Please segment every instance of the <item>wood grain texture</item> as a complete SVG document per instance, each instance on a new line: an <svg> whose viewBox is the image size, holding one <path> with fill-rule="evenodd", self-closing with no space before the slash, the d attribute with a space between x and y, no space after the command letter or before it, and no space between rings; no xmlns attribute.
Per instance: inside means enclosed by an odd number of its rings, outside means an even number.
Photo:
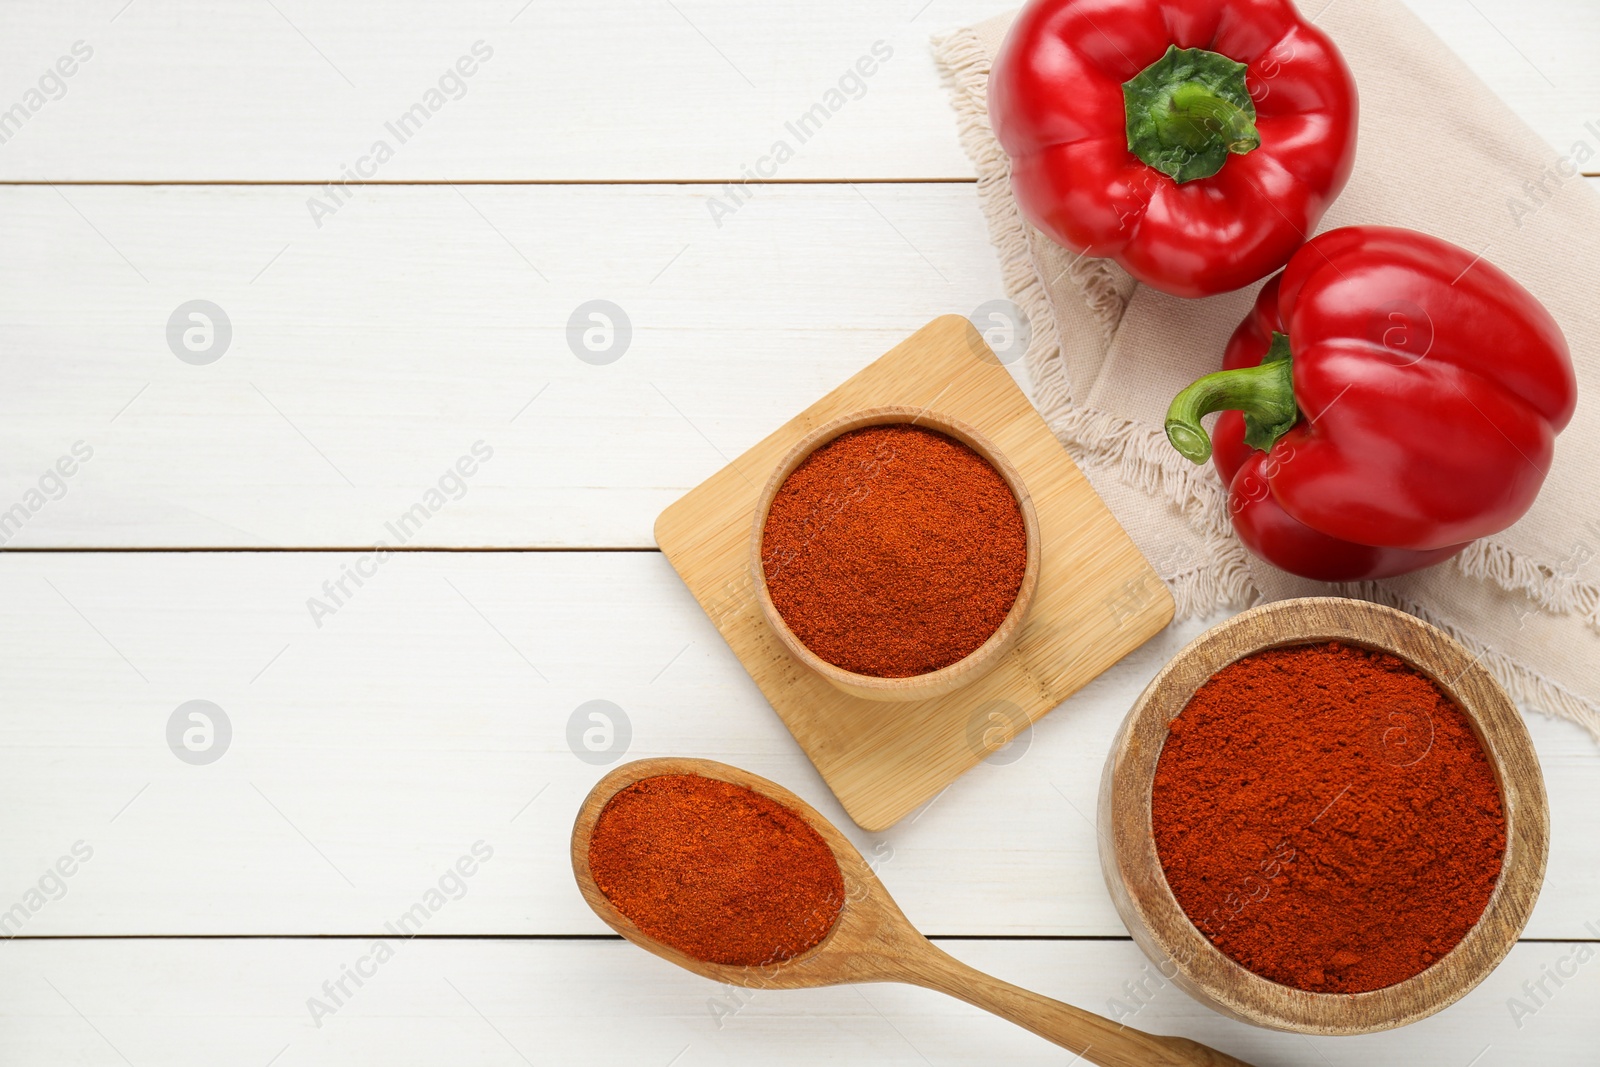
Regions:
<svg viewBox="0 0 1600 1067"><path fill-rule="evenodd" d="M1071 1055L1007 1022L938 993L898 984L762 991L719 985L669 965L622 941L416 940L394 942L395 956L316 1026L306 1001L372 951L371 940L334 939L0 941L0 1043L11 1065L126 1067L115 1048L137 1066L238 1064L275 1067L379 1062L387 1067L434 1067L443 1062L506 1067L587 1062L664 1067L674 1055L695 1067L814 1067L819 1063L856 1063L903 1067L971 1067L976 1064L1064 1067ZM1487 982L1451 1009L1399 1031L1348 1038L1307 1037L1239 1025L1151 977L1153 968L1128 940L1062 941L940 941L941 948L970 966L1102 1013L1122 1009L1141 1030L1189 1036L1260 1067L1462 1067L1470 1063L1579 1065L1593 1062L1593 1006L1600 997L1600 968L1591 960L1519 1025L1506 1004L1527 998L1519 986L1560 962L1568 969L1584 944L1523 942Z"/></svg>
<svg viewBox="0 0 1600 1067"><path fill-rule="evenodd" d="M1112 746L1102 781L1100 811L1102 865L1110 892L1138 945L1191 995L1242 1021L1278 1029L1339 1036L1397 1028L1446 1008L1482 981L1507 955L1523 930L1543 883L1549 845L1549 809L1539 762L1520 716L1505 693L1458 643L1431 625L1387 607L1343 598L1306 598L1272 603L1241 613L1196 639L1165 666L1133 707ZM1455 947L1418 975L1382 989L1353 994L1326 994L1295 989L1253 974L1212 945L1183 912L1165 881L1151 831L1151 791L1157 763L1171 723L1198 689L1219 670L1245 656L1268 648L1335 640L1387 652L1421 669L1467 714L1499 779L1506 820L1506 847L1500 877L1480 919Z"/></svg>
<svg viewBox="0 0 1600 1067"><path fill-rule="evenodd" d="M733 0L676 0L674 4L600 0L581 5L495 0L241 4L67 0L45 4L8 4L0 65L14 72L7 107L79 39L96 53L0 152L0 178L52 181L330 181L351 165L478 40L494 53L375 174L385 181L736 179L784 138L796 153L776 174L780 179L971 178L928 46L929 37L1017 7L1016 0L833 0L753 6ZM1407 0L1553 146L1566 152L1600 95L1590 44L1600 32L1600 12L1586 0ZM820 101L879 39L894 51L803 144L786 127ZM194 44L181 61L174 61L174 41ZM1325 0L1300 5L1312 16Z"/></svg>
<svg viewBox="0 0 1600 1067"><path fill-rule="evenodd" d="M698 754L746 767L799 793L851 837L918 927L935 935L1120 936L1126 932L1101 879L1094 820L1101 765L1121 721L1147 683L1205 624L1174 623L1034 724L1031 730L884 834L856 828L660 553L411 553L393 560L320 630L308 618L304 600L360 557L342 553L5 554L0 554L0 708L0 911L10 907L76 839L97 851L61 898L31 917L24 935L355 935L380 932L479 837L497 849L484 877L429 923L441 935L583 935L605 931L572 890L564 858L572 814L607 766L583 762L569 746L568 723L583 703L610 700L630 722L627 740L595 759ZM1580 727L1534 714L1528 718L1552 796L1552 847L1548 880L1526 936L1582 940L1600 920L1600 812L1592 802L1600 754ZM182 764L166 746L166 721L184 700L214 700L232 718L233 746L220 761L201 767ZM349 887L306 838L355 883Z"/></svg>
<svg viewBox="0 0 1600 1067"><path fill-rule="evenodd" d="M1100 882L1093 844L1093 786L1108 738L1140 687L1196 627L1160 634L888 834L857 830L661 554L655 553L408 553L392 559L319 629L304 601L355 567L360 555L314 553L0 554L0 708L0 909L9 908L76 839L96 852L66 894L29 918L25 935L373 934L406 909L468 845L482 837L497 850L485 877L430 921L430 932L468 936L603 933L572 888L563 860L572 813L607 765L636 756L700 754L748 767L793 788L848 831L922 927L936 933L1118 935L1123 930ZM166 723L180 703L196 698L217 702L233 723L231 748L208 766L185 765L167 748ZM595 699L611 702L615 738L588 750L580 733L593 723L577 710ZM1582 931L1574 915L1554 916L1548 929ZM1579 874L1591 854L1576 840L1570 859ZM1573 782L1586 770L1571 744Z"/></svg>
<svg viewBox="0 0 1600 1067"><path fill-rule="evenodd" d="M1167 624L1174 611L1170 595L971 324L960 317L937 319L793 419L661 514L655 532L663 551L856 823L869 830L885 830ZM886 406L929 407L969 424L989 439L1021 472L1038 514L1042 550L1038 595L1013 652L987 675L949 696L890 707L846 695L799 663L766 626L754 595L749 544L757 501L771 471L809 431L851 412Z"/></svg>
<svg viewBox="0 0 1600 1067"><path fill-rule="evenodd" d="M306 1001L372 951L367 939L153 939L130 941L0 941L0 1043L10 1064L124 1066L114 1047L139 1066L210 1067L222 1063L280 1067L362 1063L401 1067L465 1064L631 1064L719 1067L873 1064L885 1067L971 1067L975 1064L1065 1067L1070 1054L999 1018L912 984L844 985L807 990L751 990L705 981L620 941L526 941L427 939L394 943L395 956L327 1018L315 1026ZM1133 941L941 941L941 948L968 965L1100 1013L1124 1010L1138 1029L1186 1035L1260 1067L1463 1067L1478 1055L1482 1064L1590 1064L1594 1050L1594 1006L1600 998L1600 969L1592 958L1536 1009L1521 984L1595 949L1580 942L1522 942L1491 978L1450 1009L1398 1031L1343 1038L1309 1037L1239 1025L1161 981ZM1506 1007L1514 999L1535 1011L1519 1020Z"/></svg>
<svg viewBox="0 0 1600 1067"><path fill-rule="evenodd" d="M950 957L917 932L891 898L865 859L835 827L796 795L764 778L725 764L701 759L668 758L632 762L612 771L598 783L581 806L573 828L570 853L574 878L587 903L606 924L638 947L692 972L721 983L759 990L784 990L869 982L903 982L942 992L1012 1021L1099 1067L1249 1067L1233 1057L1186 1039L1158 1037L996 979ZM595 881L589 866L589 844L598 818L614 794L638 781L661 775L694 775L724 781L766 796L800 816L823 838L840 866L845 895L835 922L822 941L804 952L769 964L744 966L707 963L650 938L608 900Z"/></svg>
<svg viewBox="0 0 1600 1067"><path fill-rule="evenodd" d="M0 188L0 211L9 219L0 291L0 512L11 506L79 439L95 450L66 492L7 533L7 547L348 547L372 544L479 439L495 456L407 542L414 547L653 547L651 525L662 508L935 315L968 312L1005 294L972 185L804 186L767 189L719 228L706 212L712 186L369 188L318 229L306 218L304 187ZM211 299L231 318L232 346L211 365L184 364L169 350L165 324L182 302ZM581 361L568 342L568 325L578 306L596 298L617 304L632 324L628 348L606 366Z"/></svg>
<svg viewBox="0 0 1600 1067"><path fill-rule="evenodd" d="M66 492L7 533L6 547L348 547L371 544L478 439L496 450L461 498L435 513L408 543L421 547L647 548L660 510L936 314L968 313L1005 292L971 185L800 185L765 189L719 229L707 215L707 186L368 188L318 231L305 217L303 187L0 188L8 238L0 284L0 512L20 500L79 439L95 450ZM201 297L221 305L234 327L231 349L208 367L181 363L167 347L165 324L179 304ZM610 299L629 315L634 336L620 360L600 367L580 361L567 344L566 323L583 301Z"/></svg>
<svg viewBox="0 0 1600 1067"><path fill-rule="evenodd" d="M1007 0L938 0L938 4L822 2L751 7L723 0L646 4L607 0L581 5L502 0L358 2L330 7L294 0L256 5L200 5L144 0L132 7L77 0L14 11L1 58L24 87L79 38L96 48L63 95L38 111L0 156L5 179L331 181L386 138L393 157L367 170L383 181L737 179L784 139L794 154L777 173L782 178L972 177L961 152L928 45L929 36L1005 10ZM432 114L403 141L387 130L479 42L493 53L469 76L447 85ZM205 41L204 55L173 63L173 41ZM821 125L788 129L819 103L829 111Z"/></svg>
<svg viewBox="0 0 1600 1067"><path fill-rule="evenodd" d="M1004 454L971 426L928 408L890 407L850 413L814 429L799 441L773 469L754 508L749 564L753 591L764 622L790 656L846 694L869 700L904 702L928 699L948 694L986 674L1006 658L1016 646L1037 588L1041 554L1039 522L1025 479ZM1005 481L1018 505L1024 527L1026 556L1023 575L1014 600L1002 622L982 645L961 660L936 671L913 677L873 677L859 674L834 665L813 652L792 632L770 595L763 563L763 542L765 526L772 504L787 479L814 451L845 433L875 425L912 424L935 430L961 441L984 458ZM872 484L865 483L860 490L870 493Z"/></svg>
<svg viewBox="0 0 1600 1067"><path fill-rule="evenodd" d="M6 5L0 44L10 106L79 38L97 54L0 152L0 179L48 182L330 180L480 36L497 55L378 175L381 181L713 181L704 187L363 188L317 229L303 187L0 188L8 251L0 268L0 509L19 499L80 438L97 456L9 545L219 547L368 545L479 436L498 457L413 543L433 546L646 547L659 509L924 321L1003 294L971 185L880 186L881 179L971 178L925 38L1016 4L1009 0L533 4L496 0L246 4L65 0ZM840 825L922 928L941 934L1110 936L1122 930L1095 863L1094 787L1105 748L1139 689L1199 627L1180 623L1155 637L887 834L855 828L658 553L402 556L321 630L306 619L304 597L359 562L360 553L77 555L0 555L0 909L18 900L78 837L97 853L16 939L0 939L0 1060L8 1065L615 1063L696 1065L1064 1063L1059 1048L943 995L896 984L763 993L713 985L613 941L469 939L601 932L562 863L569 816L601 771L570 751L564 728L580 702L610 698L632 716L631 754L710 753L784 781ZM1315 1039L1239 1026L1166 983L1130 941L946 941L964 963L1155 1031L1187 1034L1263 1067L1591 1062L1600 979L1592 943L1526 942L1459 1004L1400 1031ZM1585 0L1407 0L1562 155L1594 118L1600 8ZM1593 742L1569 723L1529 719L1553 798L1550 876L1527 936L1591 940L1600 917L1600 829ZM428 926L331 1018L312 1017L307 1002L372 949L366 937L124 938L121 934L379 934L481 836L496 857ZM718 228L707 204L879 37L896 55L781 171L780 181L862 179L861 186L764 186ZM230 355L208 368L179 364L161 334L175 305L199 296L220 301L238 326ZM598 295L619 302L637 326L630 355L607 368L578 363L562 336L573 307ZM174 706L195 696L218 700L234 718L234 748L206 768L179 763L161 735Z"/></svg>

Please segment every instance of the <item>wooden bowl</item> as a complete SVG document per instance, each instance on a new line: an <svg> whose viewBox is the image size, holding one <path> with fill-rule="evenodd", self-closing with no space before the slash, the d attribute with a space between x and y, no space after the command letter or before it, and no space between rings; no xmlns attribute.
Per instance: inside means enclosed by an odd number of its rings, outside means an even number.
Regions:
<svg viewBox="0 0 1600 1067"><path fill-rule="evenodd" d="M979 678L996 666L1015 646L1036 588L1041 554L1039 526L1033 503L1020 473L985 437L963 422L930 410L908 407L882 407L851 413L821 426L800 440L774 469L758 500L751 543L751 575L762 615L785 649L806 667L849 695L877 701L915 701L941 696ZM807 648L786 624L769 595L762 560L762 541L766 519L781 485L812 452L847 432L871 426L902 423L933 429L966 444L987 461L1004 479L1018 504L1024 522L1027 558L1022 582L1010 611L990 637L965 658L936 671L910 677L879 677L851 672L826 661Z"/></svg>
<svg viewBox="0 0 1600 1067"><path fill-rule="evenodd" d="M1139 697L1116 736L1103 774L1099 802L1100 855L1107 886L1136 943L1180 988L1217 1011L1257 1026L1309 1034L1346 1035L1386 1030L1413 1022L1454 1003L1486 977L1511 949L1524 927L1541 887L1548 849L1548 808L1542 776L1528 732L1510 698L1465 649L1441 630L1397 610L1357 600L1322 597L1277 602L1246 611L1204 633L1169 662ZM1431 678L1466 713L1492 765L1500 787L1506 821L1506 845L1500 877L1480 920L1454 948L1414 977L1382 989L1354 994L1312 993L1271 981L1242 967L1211 944L1184 913L1167 884L1152 832L1152 782L1171 721L1215 671L1262 649L1332 640L1381 651L1401 658Z"/></svg>

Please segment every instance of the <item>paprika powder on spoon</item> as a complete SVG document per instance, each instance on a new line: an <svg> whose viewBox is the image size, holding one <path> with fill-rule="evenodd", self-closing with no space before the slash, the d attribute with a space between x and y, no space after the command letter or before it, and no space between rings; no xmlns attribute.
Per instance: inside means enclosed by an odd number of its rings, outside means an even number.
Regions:
<svg viewBox="0 0 1600 1067"><path fill-rule="evenodd" d="M613 794L597 818L589 843L589 868L596 884L614 906L648 936L697 959L716 964L759 966L792 959L820 943L832 928L845 901L843 878L837 861L824 839L798 814L771 799L739 785L695 774L666 774L639 780Z"/></svg>

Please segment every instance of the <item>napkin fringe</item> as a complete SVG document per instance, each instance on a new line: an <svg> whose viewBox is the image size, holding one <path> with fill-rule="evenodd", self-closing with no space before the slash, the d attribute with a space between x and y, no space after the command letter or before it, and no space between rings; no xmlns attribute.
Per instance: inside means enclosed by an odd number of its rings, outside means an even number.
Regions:
<svg viewBox="0 0 1600 1067"><path fill-rule="evenodd" d="M1115 464L1123 481L1151 496L1159 497L1179 508L1192 528L1203 536L1238 543L1232 535L1226 507L1227 493L1209 465L1196 465L1175 451L1163 433L1134 421L1087 407L1071 407L1045 416L1059 436L1071 442L1086 458Z"/></svg>
<svg viewBox="0 0 1600 1067"><path fill-rule="evenodd" d="M1261 596L1251 579L1247 562L1242 551L1231 551L1236 546L1228 544L1211 544L1208 539L1207 549L1211 556L1205 564L1163 575L1175 601L1175 618L1182 619L1205 616L1225 606L1246 607L1261 602Z"/></svg>
<svg viewBox="0 0 1600 1067"><path fill-rule="evenodd" d="M1579 551L1594 551L1584 546L1574 550L1573 556L1556 568L1521 555L1486 537L1472 543L1456 557L1455 566L1467 576L1487 580L1508 591L1521 592L1547 611L1577 616L1593 627L1600 628L1600 586L1578 579L1577 573L1588 557L1578 558Z"/></svg>

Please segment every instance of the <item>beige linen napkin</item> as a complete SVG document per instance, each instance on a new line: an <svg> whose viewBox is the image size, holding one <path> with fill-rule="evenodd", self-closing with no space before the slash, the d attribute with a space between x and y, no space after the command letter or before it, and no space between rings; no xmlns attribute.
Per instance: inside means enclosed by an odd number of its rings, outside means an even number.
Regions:
<svg viewBox="0 0 1600 1067"><path fill-rule="evenodd" d="M1423 230L1485 255L1541 299L1560 323L1573 351L1580 393L1576 416L1557 442L1554 466L1533 509L1516 525L1434 568L1387 581L1331 585L1295 578L1248 554L1230 531L1224 487L1210 464L1195 467L1169 447L1162 430L1166 407L1180 387L1218 367L1226 339L1247 311L1259 287L1198 301L1181 300L1138 285L1110 260L1076 259L1020 219L1009 189L1006 158L993 137L986 111L986 77L1013 15L1002 16L935 40L935 51L952 89L963 145L977 167L979 198L1001 260L1008 294L1029 317L1033 335L1027 357L1036 405L1175 595L1180 617L1207 614L1224 606L1335 592L1391 604L1441 626L1469 647L1522 706L1579 722L1600 739L1600 467L1600 260L1591 249L1600 228L1600 202L1572 163L1600 157L1600 120L1566 151L1554 151L1511 112L1398 0L1335 0L1317 20L1342 50L1357 79L1362 110L1355 175L1321 225L1388 224Z"/></svg>

